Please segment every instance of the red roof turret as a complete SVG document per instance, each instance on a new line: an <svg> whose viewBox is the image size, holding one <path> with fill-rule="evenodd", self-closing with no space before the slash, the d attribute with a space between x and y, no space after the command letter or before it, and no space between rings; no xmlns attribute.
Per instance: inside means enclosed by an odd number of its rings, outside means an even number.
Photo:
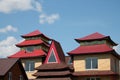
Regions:
<svg viewBox="0 0 120 80"><path fill-rule="evenodd" d="M100 40L107 40L113 45L118 45L116 43L111 40L110 36L106 36L97 32L92 34L91 34L87 36L81 38L75 39L78 43L80 42L87 41Z"/></svg>
<svg viewBox="0 0 120 80"><path fill-rule="evenodd" d="M21 48L22 49L18 52L8 57L11 58L22 58L37 57L46 56L46 52L48 51L50 45L49 42L50 39L43 34L38 30L36 30L34 31L29 33L22 36L24 39L25 37L25 40L17 44L16 45L16 46Z"/></svg>
<svg viewBox="0 0 120 80"><path fill-rule="evenodd" d="M24 38L33 37L38 36L42 36L49 40L51 39L49 38L42 33L38 30L36 30L34 31L29 33L21 36Z"/></svg>

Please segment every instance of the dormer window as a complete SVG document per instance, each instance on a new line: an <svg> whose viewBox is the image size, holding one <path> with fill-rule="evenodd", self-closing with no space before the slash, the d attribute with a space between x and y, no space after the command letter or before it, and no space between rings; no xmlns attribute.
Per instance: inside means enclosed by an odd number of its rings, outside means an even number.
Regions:
<svg viewBox="0 0 120 80"><path fill-rule="evenodd" d="M26 47L26 51L29 52L33 52L34 48L33 46L28 46L30 47Z"/></svg>
<svg viewBox="0 0 120 80"><path fill-rule="evenodd" d="M57 62L55 55L56 54L52 51L50 56L48 62Z"/></svg>

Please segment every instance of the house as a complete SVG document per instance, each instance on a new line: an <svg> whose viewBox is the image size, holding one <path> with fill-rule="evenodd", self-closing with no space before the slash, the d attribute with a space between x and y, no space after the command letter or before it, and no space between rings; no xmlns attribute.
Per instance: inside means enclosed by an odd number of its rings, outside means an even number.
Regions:
<svg viewBox="0 0 120 80"><path fill-rule="evenodd" d="M0 80L28 80L27 76L23 67L20 60L18 59L10 59L2 58L4 59L0 59Z"/></svg>
<svg viewBox="0 0 120 80"><path fill-rule="evenodd" d="M74 72L72 74L74 78L73 80L119 80L119 74L120 76L119 69L119 59L120 59L118 54L117 54L113 48L113 46L116 46L117 44L111 40L110 36L106 36L97 32L92 34L91 34L87 36L81 38L75 39L80 45L81 46L79 46L73 50L67 53L72 57L73 64L74 70Z"/></svg>
<svg viewBox="0 0 120 80"><path fill-rule="evenodd" d="M25 40L15 45L20 48L20 52L19 50L18 52L14 54L9 56L8 58L20 58L22 62L22 64L24 68L29 79L34 79L35 77L31 75L33 74L37 71L33 68L40 66L44 61L49 49L50 43L49 45L49 41L52 40L46 36L38 30L36 30L34 31L24 35L22 35L22 39L23 37L24 39Z"/></svg>
<svg viewBox="0 0 120 80"><path fill-rule="evenodd" d="M34 74L33 75L37 78L34 80L72 80L72 77L73 67L72 67L66 63L65 59L65 55L64 54L61 46L60 43L54 40L52 40L52 42L50 46L50 50L49 48L48 54L46 58L44 63L38 67L36 67L37 72Z"/></svg>

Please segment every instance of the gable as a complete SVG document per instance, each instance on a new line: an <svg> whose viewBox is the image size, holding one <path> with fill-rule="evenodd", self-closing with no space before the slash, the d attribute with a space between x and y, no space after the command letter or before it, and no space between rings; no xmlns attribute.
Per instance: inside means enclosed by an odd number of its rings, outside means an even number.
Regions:
<svg viewBox="0 0 120 80"><path fill-rule="evenodd" d="M57 59L54 51L53 48L49 56L47 63L56 62L57 62Z"/></svg>

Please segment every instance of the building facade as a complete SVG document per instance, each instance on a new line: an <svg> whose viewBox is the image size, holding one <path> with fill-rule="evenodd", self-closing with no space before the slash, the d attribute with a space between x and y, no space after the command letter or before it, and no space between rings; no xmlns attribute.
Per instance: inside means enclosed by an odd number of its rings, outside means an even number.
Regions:
<svg viewBox="0 0 120 80"><path fill-rule="evenodd" d="M35 67L37 67L41 65L44 61L49 49L50 43L49 45L50 38L49 38L42 33L38 30L36 30L27 34L23 35L22 34L22 38L24 38L24 41L23 41L15 45L20 48L20 49L21 50L16 53L8 57L11 58L20 58L22 62L22 64L24 68L29 79L34 79L35 77L31 75L34 74L36 72Z"/></svg>
<svg viewBox="0 0 120 80"><path fill-rule="evenodd" d="M73 56L73 60L74 72L71 74L73 74L74 80L119 80L119 59L120 59L118 54L117 54L113 48L113 46L116 46L117 44L111 40L112 39L108 36L103 35L99 33L94 33L92 34L91 34L82 38L76 39L75 39L79 44L80 42L80 46L73 50L68 53L72 58Z"/></svg>
<svg viewBox="0 0 120 80"><path fill-rule="evenodd" d="M20 58L22 61L23 66L26 71L28 78L34 80L120 80L119 77L120 76L119 69L119 58L120 60L119 54L117 54L113 48L113 47L117 45L110 37L111 36L106 36L97 32L81 38L75 39L80 45L80 46L69 52L68 53L69 56L66 57L63 52L62 48L59 42L56 41L47 37L42 33L39 31L37 30L30 33L26 34L22 36L25 40L22 42L17 44L16 46L20 47L20 51L8 57L11 58ZM52 41L51 42L51 43L48 42Z"/></svg>

